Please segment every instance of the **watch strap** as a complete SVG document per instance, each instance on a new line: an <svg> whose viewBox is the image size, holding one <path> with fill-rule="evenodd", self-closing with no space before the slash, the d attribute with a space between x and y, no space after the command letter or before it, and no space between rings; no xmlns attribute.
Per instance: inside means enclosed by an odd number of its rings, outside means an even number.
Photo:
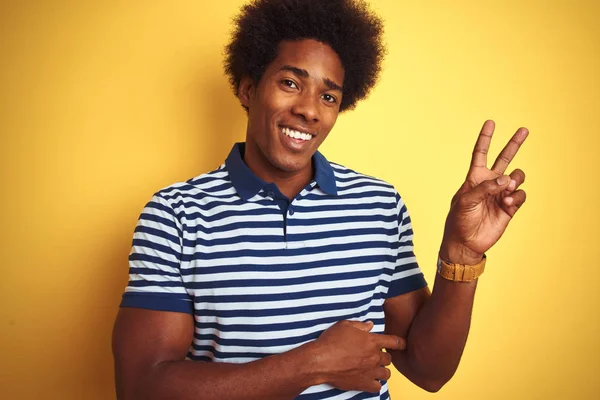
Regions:
<svg viewBox="0 0 600 400"><path fill-rule="evenodd" d="M444 278L456 282L470 282L475 280L484 272L486 261L486 257L484 254L482 259L478 264L472 265L456 264L448 262L438 257L438 265L437 272Z"/></svg>

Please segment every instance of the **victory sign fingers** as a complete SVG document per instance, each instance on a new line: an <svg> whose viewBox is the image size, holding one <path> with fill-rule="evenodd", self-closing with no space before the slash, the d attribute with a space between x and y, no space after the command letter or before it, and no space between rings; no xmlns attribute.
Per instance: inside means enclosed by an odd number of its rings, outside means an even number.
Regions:
<svg viewBox="0 0 600 400"><path fill-rule="evenodd" d="M525 128L519 128L501 152L490 169L499 175L503 175L509 165L528 135L528 130ZM487 156L495 128L495 123L491 120L487 120L482 127L474 148L471 163L471 169L476 168L487 168Z"/></svg>

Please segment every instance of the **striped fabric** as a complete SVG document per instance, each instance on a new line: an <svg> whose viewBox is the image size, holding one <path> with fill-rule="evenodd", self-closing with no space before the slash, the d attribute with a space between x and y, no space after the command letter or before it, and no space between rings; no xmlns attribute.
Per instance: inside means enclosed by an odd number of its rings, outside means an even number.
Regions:
<svg viewBox="0 0 600 400"><path fill-rule="evenodd" d="M414 257L410 218L401 198L391 185L329 162L319 153L314 155L315 179L290 202L274 185L265 183L250 171L242 160L244 144L236 144L225 163L214 171L158 191L144 209L135 230L130 260L130 280L120 306L190 313L195 317L195 334L187 359L214 362L245 363L273 354L285 352L317 338L325 329L340 320L374 321L373 331L383 333L385 327L383 307L384 299L425 287L426 283ZM308 388L298 399L389 399L387 382L379 394L341 391L325 384Z"/></svg>

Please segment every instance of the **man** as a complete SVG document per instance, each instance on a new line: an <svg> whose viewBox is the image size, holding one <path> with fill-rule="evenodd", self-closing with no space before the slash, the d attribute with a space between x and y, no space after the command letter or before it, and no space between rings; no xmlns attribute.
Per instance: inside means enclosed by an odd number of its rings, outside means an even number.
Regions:
<svg viewBox="0 0 600 400"><path fill-rule="evenodd" d="M429 290L413 254L411 221L402 199L391 185L327 161L317 150L334 125L339 112L350 109L369 92L377 78L383 53L381 21L359 0L258 0L244 7L227 51L226 69L235 92L249 116L245 143L235 145L224 165L214 171L159 191L144 209L136 228L130 260L130 280L115 326L113 342L118 397L125 399L387 399L390 363L413 382L428 391L437 391L455 374L467 337L477 278L483 271L486 251L500 238L511 218L526 199L519 188L525 177L521 170L503 174L527 135L527 129L519 129L489 170L485 162L495 124L487 120L478 137L467 179L455 195L447 220L433 292Z"/></svg>

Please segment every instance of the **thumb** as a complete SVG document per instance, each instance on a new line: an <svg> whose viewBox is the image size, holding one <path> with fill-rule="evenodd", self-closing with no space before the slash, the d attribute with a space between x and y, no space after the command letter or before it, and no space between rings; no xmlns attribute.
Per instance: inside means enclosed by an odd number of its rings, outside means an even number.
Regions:
<svg viewBox="0 0 600 400"><path fill-rule="evenodd" d="M374 324L372 321L361 322L359 321L348 321L352 327L353 326L355 328L365 332L368 332L373 328Z"/></svg>
<svg viewBox="0 0 600 400"><path fill-rule="evenodd" d="M475 187L470 191L464 195L465 200L476 203L481 203L487 196L491 195L495 195L507 189L511 180L510 176L504 175L495 179L484 181Z"/></svg>

